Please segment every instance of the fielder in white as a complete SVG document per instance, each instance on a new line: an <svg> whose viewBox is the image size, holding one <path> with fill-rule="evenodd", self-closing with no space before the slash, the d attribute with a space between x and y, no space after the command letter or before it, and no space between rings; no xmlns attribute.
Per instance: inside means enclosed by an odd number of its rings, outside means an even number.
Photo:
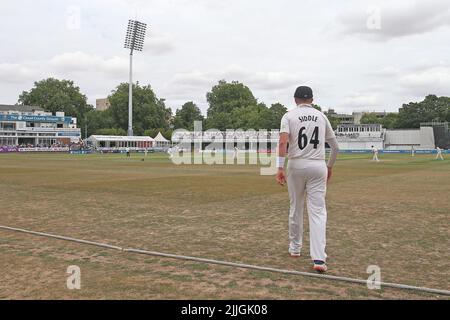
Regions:
<svg viewBox="0 0 450 320"><path fill-rule="evenodd" d="M442 153L442 149L438 147L436 148L437 152L436 160L444 160Z"/></svg>
<svg viewBox="0 0 450 320"><path fill-rule="evenodd" d="M374 161L378 162L380 161L378 157L378 153L379 153L378 149L376 147L372 146L373 159L371 160Z"/></svg>
<svg viewBox="0 0 450 320"><path fill-rule="evenodd" d="M325 197L328 183L332 175L332 168L335 163L339 149L335 134L327 117L321 112L312 107L313 93L310 87L299 87L295 94L295 100L297 107L284 115L281 124L279 148L279 156L277 160L278 171L277 176L278 183L283 186L287 183L290 197L289 232L290 243L289 248L289 254L293 257L300 257L302 248L303 228L303 216L305 197L306 196L310 230L310 254L314 263L313 268L319 272L327 272L327 267L326 263L327 255L325 251L326 245L326 232L327 214ZM331 148L331 155L327 166L325 147L326 141ZM288 145L289 149L288 156L288 170L286 176L284 168Z"/></svg>

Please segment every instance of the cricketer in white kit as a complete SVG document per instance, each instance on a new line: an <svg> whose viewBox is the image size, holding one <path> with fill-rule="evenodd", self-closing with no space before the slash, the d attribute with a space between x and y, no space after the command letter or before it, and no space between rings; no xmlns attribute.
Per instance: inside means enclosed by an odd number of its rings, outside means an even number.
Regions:
<svg viewBox="0 0 450 320"><path fill-rule="evenodd" d="M380 162L378 161L380 161L378 157L379 152L377 148L373 146L372 147L373 158L372 161Z"/></svg>
<svg viewBox="0 0 450 320"><path fill-rule="evenodd" d="M442 149L441 149L438 147L436 148L437 152L436 160L444 160L443 156L442 155Z"/></svg>
<svg viewBox="0 0 450 320"><path fill-rule="evenodd" d="M278 171L277 176L278 183L284 186L287 182L290 200L289 229L289 254L293 257L301 256L303 232L303 213L306 194L306 199L310 230L310 254L314 263L313 268L319 272L327 271L326 258L326 226L327 220L326 199L327 183L331 177L333 167L335 163L339 149L335 134L329 121L323 113L312 106L313 96L311 88L307 87L299 87L295 94L296 108L285 114L281 122L279 153L277 160ZM331 147L331 155L327 165L326 159L325 142ZM287 176L284 171L285 159L289 146Z"/></svg>

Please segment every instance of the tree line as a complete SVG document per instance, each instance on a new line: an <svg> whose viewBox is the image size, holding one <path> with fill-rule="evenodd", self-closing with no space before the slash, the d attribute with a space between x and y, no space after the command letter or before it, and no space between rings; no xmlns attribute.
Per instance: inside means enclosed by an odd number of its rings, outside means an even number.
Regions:
<svg viewBox="0 0 450 320"><path fill-rule="evenodd" d="M400 108L398 113L389 113L384 117L380 119L378 117L375 113L365 113L361 119L361 124L381 124L388 129L400 129L419 128L421 123L434 122L450 122L450 97L438 97L435 95L427 95L423 101L419 102L412 102L405 104Z"/></svg>
<svg viewBox="0 0 450 320"><path fill-rule="evenodd" d="M248 87L237 81L228 82L221 80L205 95L209 106L206 117L202 115L201 111L193 101L188 101L173 114L172 110L167 106L164 99L158 98L150 85L133 84L133 128L136 135L146 135L154 137L159 131L167 138L171 138L173 130L179 129L193 130L194 121L203 121L203 129L216 129L220 130L233 129L254 130L267 129L279 129L281 119L287 111L286 107L278 102L268 106L256 98ZM121 83L112 91L108 98L111 105L108 110L100 111L87 103L88 99L71 80L60 80L52 78L48 78L35 83L33 88L20 94L17 104L43 107L45 111L54 113L60 110L69 116L77 117L84 138L94 134L109 135L125 135L128 127L128 83ZM423 102L404 104L398 113L389 114L381 120L377 118L375 114L368 113L363 116L361 123L380 123L387 128L419 128L421 122L438 121L450 121L450 98L428 95ZM336 119L329 119L335 129L339 123ZM314 105L317 109L321 110L320 106Z"/></svg>

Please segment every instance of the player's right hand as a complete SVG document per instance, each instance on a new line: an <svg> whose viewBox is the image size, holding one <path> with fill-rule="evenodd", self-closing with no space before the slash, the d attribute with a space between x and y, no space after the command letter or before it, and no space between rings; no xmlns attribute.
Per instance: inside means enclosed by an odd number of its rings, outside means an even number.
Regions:
<svg viewBox="0 0 450 320"><path fill-rule="evenodd" d="M286 180L285 171L283 169L279 169L277 173L276 179L279 185L280 184L281 186L285 186L286 182Z"/></svg>

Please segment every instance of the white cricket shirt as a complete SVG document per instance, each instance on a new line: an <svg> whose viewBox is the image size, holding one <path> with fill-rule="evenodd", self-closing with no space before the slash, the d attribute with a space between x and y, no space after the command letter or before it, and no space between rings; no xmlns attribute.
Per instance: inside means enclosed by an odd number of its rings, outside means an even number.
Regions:
<svg viewBox="0 0 450 320"><path fill-rule="evenodd" d="M282 119L280 133L289 133L289 148L288 155L289 159L293 159L297 158L315 160L326 160L325 149L325 143L331 140L335 139L335 134L327 117L320 111L314 108L310 105L299 105L299 106L285 114Z"/></svg>

